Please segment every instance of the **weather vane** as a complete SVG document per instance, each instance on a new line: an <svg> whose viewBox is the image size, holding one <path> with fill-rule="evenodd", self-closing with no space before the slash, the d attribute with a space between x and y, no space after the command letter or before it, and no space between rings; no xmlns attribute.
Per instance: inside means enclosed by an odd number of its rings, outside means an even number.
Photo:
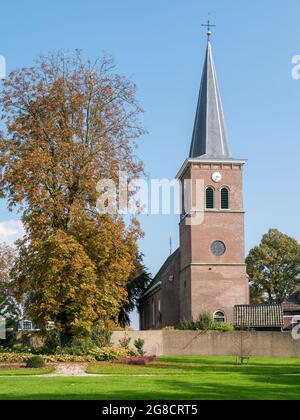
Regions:
<svg viewBox="0 0 300 420"><path fill-rule="evenodd" d="M200 26L208 28L207 29L207 34L209 40L212 33L211 30L212 27L216 27L216 25L210 23L210 20L208 20L206 24L203 24Z"/></svg>

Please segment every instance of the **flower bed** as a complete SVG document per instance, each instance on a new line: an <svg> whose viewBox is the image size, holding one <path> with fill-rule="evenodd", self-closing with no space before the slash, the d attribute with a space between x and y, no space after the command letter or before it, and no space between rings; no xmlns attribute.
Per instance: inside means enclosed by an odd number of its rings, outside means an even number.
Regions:
<svg viewBox="0 0 300 420"><path fill-rule="evenodd" d="M119 362L123 364L134 365L139 365L144 366L149 364L155 361L156 360L156 356L152 355L154 356L146 356L134 357L123 359Z"/></svg>
<svg viewBox="0 0 300 420"><path fill-rule="evenodd" d="M91 362L95 361L95 357L91 355L83 356L70 355L66 354L62 354L60 355L40 355L46 363L69 362ZM27 362L27 360L35 355L28 353L14 353L0 353L0 364L23 364Z"/></svg>

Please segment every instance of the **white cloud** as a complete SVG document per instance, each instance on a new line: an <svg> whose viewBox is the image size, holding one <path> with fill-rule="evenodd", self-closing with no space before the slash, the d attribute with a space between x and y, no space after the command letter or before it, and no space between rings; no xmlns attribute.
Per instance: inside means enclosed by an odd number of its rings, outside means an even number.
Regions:
<svg viewBox="0 0 300 420"><path fill-rule="evenodd" d="M4 222L0 222L0 241L1 243L5 242L7 244L12 246L16 240L22 238L25 232L22 222L19 220L15 220L11 219L11 220Z"/></svg>

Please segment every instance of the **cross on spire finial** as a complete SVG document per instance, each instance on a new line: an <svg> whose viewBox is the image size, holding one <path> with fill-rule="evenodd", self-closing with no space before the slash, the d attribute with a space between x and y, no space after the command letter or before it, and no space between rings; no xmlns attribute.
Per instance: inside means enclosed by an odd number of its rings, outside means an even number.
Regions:
<svg viewBox="0 0 300 420"><path fill-rule="evenodd" d="M210 22L209 18L206 24L203 24L200 26L208 28L207 29L207 33L208 39L209 41L212 33L211 30L212 27L216 27L216 25L210 23Z"/></svg>

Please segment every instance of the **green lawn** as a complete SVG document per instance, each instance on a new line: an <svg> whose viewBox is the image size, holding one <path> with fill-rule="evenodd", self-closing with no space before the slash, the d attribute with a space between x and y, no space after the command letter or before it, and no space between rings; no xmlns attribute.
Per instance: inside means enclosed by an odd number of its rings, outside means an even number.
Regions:
<svg viewBox="0 0 300 420"><path fill-rule="evenodd" d="M109 375L111 376L87 377L44 377L22 377L1 378L0 385L0 399L98 399L102 400L119 399L158 399L162 400L187 399L199 400L204 399L212 400L217 399L274 399L300 399L300 359L265 359L251 358L249 366L236 366L234 358L163 357L152 365L145 367L120 365L107 363L98 363L90 366L89 372ZM154 375L152 376L131 376L133 375Z"/></svg>
<svg viewBox="0 0 300 420"><path fill-rule="evenodd" d="M0 376L26 376L45 375L54 372L54 370L53 368L43 369L31 369L25 368L23 369L19 369L15 370L11 369L0 369Z"/></svg>

